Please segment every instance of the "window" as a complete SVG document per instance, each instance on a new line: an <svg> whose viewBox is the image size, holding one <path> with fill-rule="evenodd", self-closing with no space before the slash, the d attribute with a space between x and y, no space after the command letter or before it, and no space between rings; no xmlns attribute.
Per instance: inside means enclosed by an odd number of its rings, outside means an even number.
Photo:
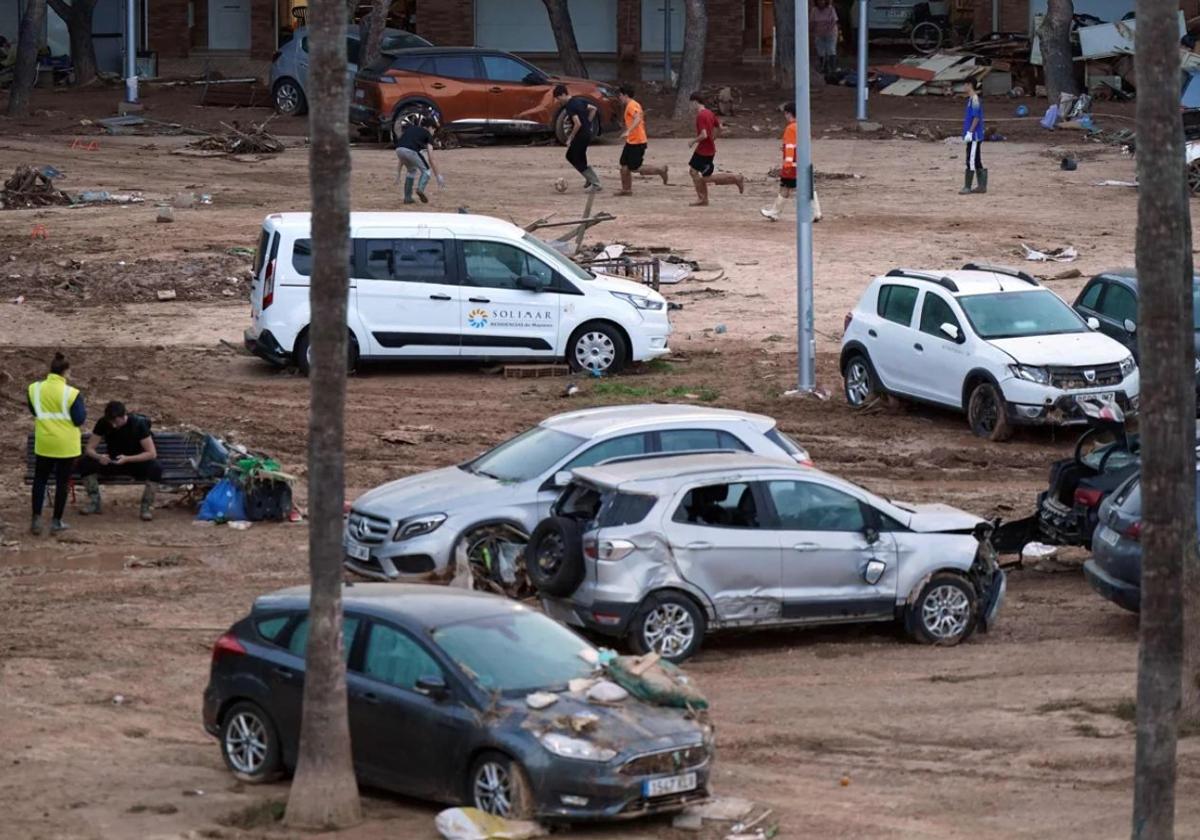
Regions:
<svg viewBox="0 0 1200 840"><path fill-rule="evenodd" d="M1109 283L1105 292L1100 312L1117 323L1122 325L1125 320L1137 321L1138 301L1132 292L1123 286L1113 283Z"/></svg>
<svg viewBox="0 0 1200 840"><path fill-rule="evenodd" d="M526 233L522 238L525 243L534 250L538 252L561 272L573 279L583 281L589 281L593 279L594 275L571 260L565 258L548 244L531 233ZM1200 313L1200 306L1196 309Z"/></svg>
<svg viewBox="0 0 1200 840"><path fill-rule="evenodd" d="M611 492L606 498L598 514L596 523L597 527L611 527L635 524L642 521L653 508L657 502L657 497L649 495L620 492Z"/></svg>
<svg viewBox="0 0 1200 840"><path fill-rule="evenodd" d="M1079 305L1093 311L1097 311L1098 304L1105 284L1101 282L1093 282L1086 290L1080 299Z"/></svg>
<svg viewBox="0 0 1200 840"><path fill-rule="evenodd" d="M639 433L614 438L600 443L584 451L561 468L561 470L567 470L579 467L591 466L609 459L647 454L649 450L646 434Z"/></svg>
<svg viewBox="0 0 1200 840"><path fill-rule="evenodd" d="M360 40L356 37L347 37L346 41L347 59L348 64L357 65L358 63L360 47Z"/></svg>
<svg viewBox="0 0 1200 840"><path fill-rule="evenodd" d="M363 662L364 675L401 688L414 690L419 679L423 677L443 677L443 672L437 662L409 635L387 625L372 623L370 627Z"/></svg>
<svg viewBox="0 0 1200 840"><path fill-rule="evenodd" d="M261 232L258 245L255 252L253 267L252 271L255 278L259 277L266 258L267 251L270 244L271 232L265 228Z"/></svg>
<svg viewBox="0 0 1200 840"><path fill-rule="evenodd" d="M445 243L441 240L419 239L399 239L395 240L365 240L361 258L357 262L353 276L360 278L425 283L448 283Z"/></svg>
<svg viewBox="0 0 1200 840"><path fill-rule="evenodd" d="M268 618L261 619L256 623L256 627L259 634L265 640L275 642L292 617L288 615L279 615Z"/></svg>
<svg viewBox="0 0 1200 840"><path fill-rule="evenodd" d="M288 648L290 652L303 658L306 654L306 649L309 632L309 621L306 615L295 627L291 634L288 644ZM343 616L343 660L348 662L359 621L358 617Z"/></svg>
<svg viewBox="0 0 1200 840"><path fill-rule="evenodd" d="M478 77L475 60L471 54L451 54L435 56L433 64L435 75L452 78L465 79L474 79Z"/></svg>
<svg viewBox="0 0 1200 840"><path fill-rule="evenodd" d="M548 265L520 249L505 243L481 241L465 241L462 243L468 284L477 287L508 289L518 289L518 278L528 275L537 277L548 283L553 283L553 272Z"/></svg>
<svg viewBox="0 0 1200 840"><path fill-rule="evenodd" d="M885 285L880 288L877 310L878 314L885 319L906 326L910 325L918 294L918 290L913 287L897 285Z"/></svg>
<svg viewBox="0 0 1200 840"><path fill-rule="evenodd" d="M428 56L418 55L416 56L406 56L384 57L385 64L384 69L413 72L432 72L432 61Z"/></svg>
<svg viewBox="0 0 1200 840"><path fill-rule="evenodd" d="M796 481L773 481L768 483L768 490L778 516L780 530L858 532L865 532L865 522L861 505L858 500L840 491L818 484Z"/></svg>
<svg viewBox="0 0 1200 840"><path fill-rule="evenodd" d="M959 334L961 338L961 329L954 313L949 304L937 294L927 291L925 295L920 321L920 331L932 335L948 340L952 340L941 329L941 324L949 324L959 329Z"/></svg>
<svg viewBox="0 0 1200 840"><path fill-rule="evenodd" d="M527 66L511 58L505 56L485 55L482 59L486 76L490 81L505 82L522 82L533 71Z"/></svg>
<svg viewBox="0 0 1200 840"><path fill-rule="evenodd" d="M406 32L397 32L383 37L381 45L381 51L388 52L401 49L407 49L425 47L429 46L429 42L419 36Z"/></svg>
<svg viewBox="0 0 1200 840"><path fill-rule="evenodd" d="M783 433L777 428L773 428L767 432L765 437L786 453L794 458L803 455L803 460L808 460L808 453L787 435Z"/></svg>
<svg viewBox="0 0 1200 840"><path fill-rule="evenodd" d="M311 276L313 254L312 250L311 239L296 239L292 247L292 265L297 274L304 277ZM350 251L350 260L351 276L354 276L354 250L352 241Z"/></svg>
<svg viewBox="0 0 1200 840"><path fill-rule="evenodd" d="M755 528L760 527L757 505L751 486L747 483L710 485L694 488L687 493L674 516L674 521L697 525L734 528Z"/></svg>
<svg viewBox="0 0 1200 840"><path fill-rule="evenodd" d="M719 430L693 429L663 431L659 433L662 452L681 452L718 449L727 450L750 451L744 443L732 434Z"/></svg>

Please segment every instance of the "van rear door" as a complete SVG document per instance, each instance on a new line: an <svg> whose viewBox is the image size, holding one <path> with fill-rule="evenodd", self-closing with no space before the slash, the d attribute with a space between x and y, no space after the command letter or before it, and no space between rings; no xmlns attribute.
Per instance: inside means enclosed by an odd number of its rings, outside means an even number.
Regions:
<svg viewBox="0 0 1200 840"><path fill-rule="evenodd" d="M281 234L264 225L261 232L259 242L255 253L250 297L252 306L252 318L256 324L262 314L265 298L268 306L273 299L276 267Z"/></svg>

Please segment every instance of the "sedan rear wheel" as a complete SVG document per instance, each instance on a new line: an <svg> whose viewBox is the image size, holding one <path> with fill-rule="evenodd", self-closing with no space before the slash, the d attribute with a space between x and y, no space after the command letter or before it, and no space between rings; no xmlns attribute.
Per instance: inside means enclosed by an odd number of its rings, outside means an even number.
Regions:
<svg viewBox="0 0 1200 840"><path fill-rule="evenodd" d="M844 388L847 401L852 408L859 408L868 403L875 394L875 385L870 363L862 355L854 355L846 366L844 373Z"/></svg>
<svg viewBox="0 0 1200 840"><path fill-rule="evenodd" d="M968 404L968 421L973 432L976 436L996 442L1004 441L1012 437L1012 427L1008 419L1006 402L996 386L988 382L981 382L971 393Z"/></svg>
<svg viewBox="0 0 1200 840"><path fill-rule="evenodd" d="M285 78L277 82L274 89L274 105L277 112L286 116L296 116L304 114L307 109L306 97L298 82L289 78Z"/></svg>
<svg viewBox="0 0 1200 840"><path fill-rule="evenodd" d="M226 764L236 778L247 783L261 783L274 780L280 775L281 767L280 749L274 726L268 715L258 705L248 702L237 703L225 716L220 733L222 752Z"/></svg>
<svg viewBox="0 0 1200 840"><path fill-rule="evenodd" d="M955 574L943 573L933 576L910 607L908 615L908 630L915 639L926 644L953 646L966 639L974 631L978 618L978 598L970 584Z"/></svg>
<svg viewBox="0 0 1200 840"><path fill-rule="evenodd" d="M691 599L681 594L670 592L651 596L635 616L630 635L631 646L640 654L657 653L663 658L674 663L682 662L693 655L698 650L705 632L706 621L702 612Z"/></svg>
<svg viewBox="0 0 1200 840"><path fill-rule="evenodd" d="M521 766L504 754L496 752L486 752L473 763L468 783L468 800L479 810L502 818L519 820L533 816L533 799L527 776Z"/></svg>

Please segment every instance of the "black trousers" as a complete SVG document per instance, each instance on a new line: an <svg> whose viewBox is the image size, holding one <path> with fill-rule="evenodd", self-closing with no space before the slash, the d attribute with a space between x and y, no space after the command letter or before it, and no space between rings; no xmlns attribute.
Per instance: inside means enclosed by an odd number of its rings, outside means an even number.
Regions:
<svg viewBox="0 0 1200 840"><path fill-rule="evenodd" d="M159 482L162 477L162 467L158 460L154 460L129 464L120 464L112 463L105 465L85 454L81 462L80 473L83 478L94 474L102 476L128 476L137 481Z"/></svg>
<svg viewBox="0 0 1200 840"><path fill-rule="evenodd" d="M64 513L69 491L69 483L75 458L55 458L37 455L35 459L34 481L32 491L32 516L41 516L49 480L52 474L56 484L53 513L54 519L61 519Z"/></svg>
<svg viewBox="0 0 1200 840"><path fill-rule="evenodd" d="M965 168L969 171L977 171L983 169L981 153L982 141L973 141L967 144L966 157L966 164Z"/></svg>
<svg viewBox="0 0 1200 840"><path fill-rule="evenodd" d="M568 162L578 171L582 173L588 168L587 153L588 146L591 138L577 134L568 147L565 157Z"/></svg>

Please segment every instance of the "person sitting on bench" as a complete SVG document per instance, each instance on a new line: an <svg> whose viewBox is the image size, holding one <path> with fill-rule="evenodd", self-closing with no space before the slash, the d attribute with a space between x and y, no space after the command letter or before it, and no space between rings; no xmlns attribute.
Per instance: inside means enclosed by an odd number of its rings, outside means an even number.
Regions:
<svg viewBox="0 0 1200 840"><path fill-rule="evenodd" d="M89 498L89 504L80 512L85 515L101 513L99 477L124 475L145 483L140 510L140 518L144 521L151 521L157 482L162 479L162 471L151 430L151 421L143 415L127 413L124 404L118 401L110 401L105 408L103 417L96 423L86 448L80 469ZM106 446L107 454L98 454L97 447L102 438Z"/></svg>

